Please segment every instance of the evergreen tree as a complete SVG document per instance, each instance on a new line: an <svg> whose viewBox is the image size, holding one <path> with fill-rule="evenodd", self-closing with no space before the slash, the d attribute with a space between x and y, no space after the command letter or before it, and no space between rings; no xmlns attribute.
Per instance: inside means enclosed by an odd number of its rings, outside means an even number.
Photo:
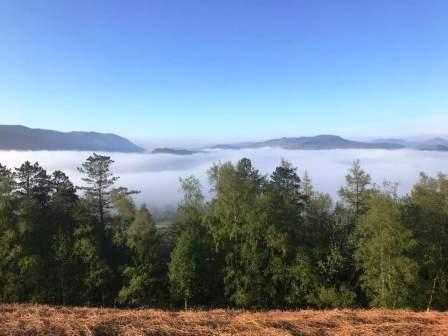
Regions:
<svg viewBox="0 0 448 336"><path fill-rule="evenodd" d="M442 174L432 178L422 173L410 196L399 198L396 185L388 184L381 190L372 187L369 175L363 171L357 160L346 177L346 185L340 189L341 202L334 204L330 196L315 191L307 173L300 179L294 166L283 160L269 177L262 176L248 159L213 166L209 172L212 194L210 202L206 202L199 181L192 177L180 181L184 195L175 215L169 217L174 222L163 229L156 228L152 215L145 206L137 208L131 196L134 192L122 187L113 189L116 179L110 171L111 158L94 154L80 168L86 183L84 195L77 195L77 189L63 172L57 171L50 175L37 163L26 162L12 171L0 164L0 302L27 302L68 305L123 306L165 306L169 303L195 307L228 306L263 309L308 307L337 308L364 306L448 310L445 298L448 293L448 178Z"/></svg>
<svg viewBox="0 0 448 336"><path fill-rule="evenodd" d="M308 200L314 195L314 191L311 179L307 171L306 170L303 176L303 188L302 186L303 192L303 196L304 196L306 200Z"/></svg>
<svg viewBox="0 0 448 336"><path fill-rule="evenodd" d="M17 243L21 248L22 253L21 268L21 283L24 289L24 294L26 299L34 302L45 302L45 298L50 297L51 287L46 278L46 271L49 267L52 252L50 243L52 235L48 208L48 204L51 196L51 185L50 178L46 172L37 162L33 164L27 161L18 168L15 168L14 177L15 195L18 209L17 213L18 227L18 239Z"/></svg>
<svg viewBox="0 0 448 336"><path fill-rule="evenodd" d="M11 177L11 170L9 169L5 166L3 166L0 162L0 178L5 177Z"/></svg>
<svg viewBox="0 0 448 336"><path fill-rule="evenodd" d="M338 193L341 201L337 203L334 213L335 217L336 230L338 231L339 241L333 244L331 252L328 257L332 257L328 261L332 260L335 261L339 260L344 262L339 263L340 269L343 273L339 273L342 277L342 281L341 285L349 291L354 291L356 297L359 304L364 305L368 304L365 291L361 286L360 276L361 272L357 267L354 259L355 251L357 244L357 238L355 234L360 217L368 211L368 203L369 195L374 191L374 187L371 182L371 177L361 168L359 160L355 160L345 177L346 185L340 188ZM339 254L341 257L337 259L333 258Z"/></svg>
<svg viewBox="0 0 448 336"><path fill-rule="evenodd" d="M112 271L107 262L105 253L103 233L99 232L98 217L91 212L91 202L82 200L76 210L76 217L77 225L74 234L74 248L73 253L80 268L80 275L82 280L79 293L79 300L85 305L103 306L112 304L115 298L116 293L113 292L110 287L110 280L112 276Z"/></svg>
<svg viewBox="0 0 448 336"><path fill-rule="evenodd" d="M34 205L42 208L46 206L49 200L51 189L50 179L45 170L37 163L31 164L28 160L18 168L15 168L14 176L16 181L16 193L22 200L30 203L34 203Z"/></svg>
<svg viewBox="0 0 448 336"><path fill-rule="evenodd" d="M99 229L102 234L105 234L107 212L110 207L111 200L110 197L110 189L118 179L110 170L111 165L115 162L108 156L104 156L94 153L93 155L89 156L79 169L77 170L85 176L81 179L88 185L81 188L80 189L85 191L85 196L92 204L94 212L98 217Z"/></svg>
<svg viewBox="0 0 448 336"><path fill-rule="evenodd" d="M371 177L361 168L359 160L354 161L352 166L345 178L346 180L346 185L339 190L339 195L343 201L353 212L356 219L361 215L364 214L367 209L366 205L369 192L369 187L371 183Z"/></svg>
<svg viewBox="0 0 448 336"><path fill-rule="evenodd" d="M162 298L162 293L161 288L163 277L162 279L160 260L160 240L154 223L151 214L144 205L137 212L135 219L129 227L127 231L127 244L131 252L131 263L124 270L123 275L125 279L125 284L121 289L118 295L118 303L134 306L155 306L159 305Z"/></svg>
<svg viewBox="0 0 448 336"><path fill-rule="evenodd" d="M134 192L129 191L127 188L121 187L120 188L116 188L111 191L111 206L112 206L110 227L108 231L108 242L107 247L108 263L112 270L114 275L113 283L114 287L114 292L117 292L124 286L125 280L122 275L124 271L132 261L132 253L129 248L127 242L127 233L137 214L137 208L131 196Z"/></svg>
<svg viewBox="0 0 448 336"><path fill-rule="evenodd" d="M350 307L355 304L355 294L352 288L353 285L351 279L353 272L350 266L350 251L348 250L349 240L348 233L346 227L339 217L340 207L334 205L330 195L321 193L314 191L311 179L306 172L303 179L303 193L306 199L304 217L305 226L303 230L304 239L302 243L304 250L308 252L310 262L314 265L318 265L313 269L314 277L313 292L308 295L310 303L319 307L330 308Z"/></svg>
<svg viewBox="0 0 448 336"><path fill-rule="evenodd" d="M305 306L308 302L313 285L313 275L311 264L311 251L307 242L307 235L305 223L305 210L308 196L303 193L302 189L301 180L297 173L297 169L288 162L283 159L280 164L271 175L266 192L268 203L265 210L268 223L266 228L268 243L266 250L270 255L267 264L266 271L271 272L266 282L275 286L270 299L276 306L288 305L294 307Z"/></svg>
<svg viewBox="0 0 448 336"><path fill-rule="evenodd" d="M17 220L14 209L16 205L13 200L13 181L7 174L3 174L0 178L0 302L21 302L25 300L23 289L21 282L21 272L20 261L23 260L23 248L20 241L20 232L17 224Z"/></svg>
<svg viewBox="0 0 448 336"><path fill-rule="evenodd" d="M77 303L78 292L80 289L78 285L81 281L79 274L80 268L74 255L74 247L75 241L74 236L77 225L75 215L78 205L79 199L76 193L76 188L66 175L60 171L55 171L52 175L51 179L52 195L50 201L50 209L51 213L50 222L52 225L52 254L50 262L50 267L51 271L48 276L48 282L54 286L53 295L53 302L64 305Z"/></svg>
<svg viewBox="0 0 448 336"><path fill-rule="evenodd" d="M281 163L272 174L268 186L271 204L270 209L271 222L281 231L284 232L289 240L289 246L293 246L301 241L303 244L304 232L304 226L303 213L306 201L306 196L302 193L301 186L301 180L297 173L297 168L293 167L288 161L282 160ZM293 259L295 256L295 251L291 251Z"/></svg>
<svg viewBox="0 0 448 336"><path fill-rule="evenodd" d="M359 285L359 270L357 273L355 262L353 256L355 248L355 243L352 223L350 215L345 208L338 204L333 208L332 202L328 195L322 195L317 197L312 203L311 222L318 223L315 228L309 231L315 233L313 245L316 252L319 277L319 287L316 294L315 302L318 307L334 308L349 307L355 306L359 304L359 299L363 296L363 292Z"/></svg>

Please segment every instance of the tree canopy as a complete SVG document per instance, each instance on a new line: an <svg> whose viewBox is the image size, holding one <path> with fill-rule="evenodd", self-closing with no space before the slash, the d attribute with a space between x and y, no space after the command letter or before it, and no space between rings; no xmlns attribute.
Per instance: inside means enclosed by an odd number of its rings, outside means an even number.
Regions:
<svg viewBox="0 0 448 336"><path fill-rule="evenodd" d="M113 159L93 153L81 166L82 186L75 186L63 171L48 172L37 163L26 162L18 167L0 166L0 302L25 302L70 305L182 308L240 307L248 309L273 309L370 307L447 310L448 305L448 178L443 174L432 177L422 173L409 195L398 196L395 184L376 185L356 160L350 168L336 199L315 190L309 171L299 176L299 169L283 159L270 174L263 175L248 158L213 165L208 172L210 192L193 176L182 178L180 182L183 197L173 215L156 216L149 207L133 199L136 192L115 184L118 179L113 173Z"/></svg>

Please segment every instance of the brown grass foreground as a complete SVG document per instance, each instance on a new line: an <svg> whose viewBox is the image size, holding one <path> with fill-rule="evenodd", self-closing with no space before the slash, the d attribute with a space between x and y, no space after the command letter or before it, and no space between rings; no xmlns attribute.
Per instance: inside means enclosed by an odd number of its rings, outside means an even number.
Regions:
<svg viewBox="0 0 448 336"><path fill-rule="evenodd" d="M203 312L170 312L148 309L132 310L54 307L38 305L0 305L0 335L68 335L72 336L83 335L103 336L108 335L126 335L130 336L145 335L199 336L206 335L273 335L277 336L290 335L331 335L335 336L348 335L430 335L439 336L448 335L448 313L428 312L419 313L402 311L368 310L306 310L294 312L282 312L278 311L253 313L249 312L216 310Z"/></svg>

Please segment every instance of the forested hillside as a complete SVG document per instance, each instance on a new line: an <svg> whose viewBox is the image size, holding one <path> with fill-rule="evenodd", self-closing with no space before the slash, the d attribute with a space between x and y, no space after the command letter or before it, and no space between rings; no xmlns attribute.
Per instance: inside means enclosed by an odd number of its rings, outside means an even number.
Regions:
<svg viewBox="0 0 448 336"><path fill-rule="evenodd" d="M148 208L136 205L131 197L136 191L114 186L118 178L111 173L112 161L110 157L93 154L78 168L84 177L82 186L77 188L61 170L50 173L37 163L27 162L13 169L0 165L0 301L4 303L23 302L68 305L181 308L238 307L256 309L272 309L370 307L447 310L448 304L448 178L441 174L433 178L422 173L409 196L399 196L393 183L375 184L357 160L347 173L345 185L340 188L338 201L315 190L308 175L299 176L295 167L283 160L269 176L262 175L246 157L235 163L227 162L211 166L208 173L213 195L209 201L205 199L202 186L195 177L180 180L184 197L178 208L176 218L169 226L157 227Z"/></svg>
<svg viewBox="0 0 448 336"><path fill-rule="evenodd" d="M19 125L0 125L0 149L5 150L35 151L40 150L44 150L57 151L55 150L86 151L121 152L128 153L142 153L144 149L136 145L127 139L114 134L101 133L95 132L62 132L44 129L35 129Z"/></svg>

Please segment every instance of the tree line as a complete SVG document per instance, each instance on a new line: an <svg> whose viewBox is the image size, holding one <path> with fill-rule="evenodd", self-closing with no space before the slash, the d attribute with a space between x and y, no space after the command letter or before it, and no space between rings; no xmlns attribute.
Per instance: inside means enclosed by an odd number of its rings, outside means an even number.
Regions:
<svg viewBox="0 0 448 336"><path fill-rule="evenodd" d="M48 172L37 163L27 162L12 170L0 164L0 303L27 302L61 305L180 308L238 307L252 309L340 308L369 307L446 310L448 305L448 179L443 173L433 178L423 173L409 195L399 196L395 183L376 185L356 160L349 171L335 203L329 195L315 191L307 173L300 178L295 167L283 160L270 175L262 175L246 157L235 163L227 162L213 165L208 171L211 188L211 199L205 199L203 188L194 176L180 180L183 198L170 225L156 226L152 215L145 205L137 206L131 196L138 192L114 185L118 178L110 171L113 161L110 157L93 154L79 168L84 184L77 188L62 171Z"/></svg>

